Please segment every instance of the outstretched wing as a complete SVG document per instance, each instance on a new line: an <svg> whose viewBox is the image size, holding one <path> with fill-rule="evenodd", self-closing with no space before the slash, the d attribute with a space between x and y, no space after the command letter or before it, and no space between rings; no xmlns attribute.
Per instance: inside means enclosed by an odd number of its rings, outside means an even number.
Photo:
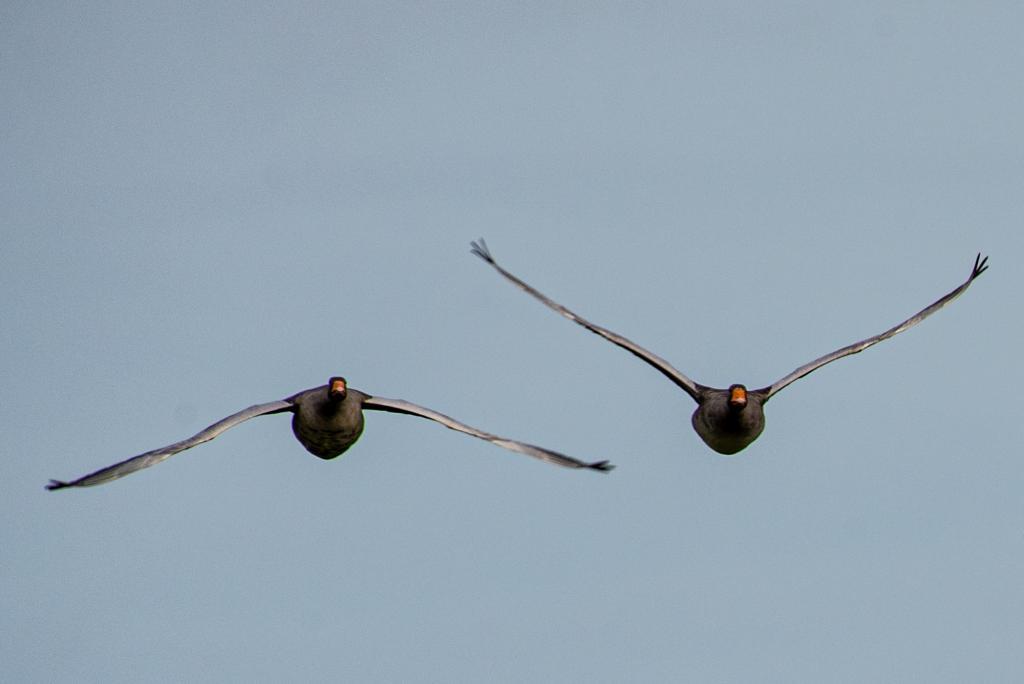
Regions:
<svg viewBox="0 0 1024 684"><path fill-rule="evenodd" d="M471 252L488 263L507 279L555 311L640 358L652 366L689 394L695 401L700 402L700 394L706 387L695 382L673 367L665 360L645 349L630 340L602 327L592 323L547 297L497 264L482 238L477 242L471 242Z"/></svg>
<svg viewBox="0 0 1024 684"><path fill-rule="evenodd" d="M955 289L913 316L884 332L834 351L800 367L768 387L756 391L765 394L766 400L791 383L827 364L849 355L857 353L912 327L937 311L966 291L973 281L987 269L987 257L983 258L979 252L968 279Z"/></svg>
<svg viewBox="0 0 1024 684"><path fill-rule="evenodd" d="M557 452L533 445L500 437L468 426L448 416L432 410L406 401L376 397L368 397L364 400L363 409L376 410L408 414L433 420L449 428L490 442L501 447L537 458L550 463L570 468L585 468L603 471L608 471L615 467L607 461L601 461L589 463L581 461Z"/></svg>
<svg viewBox="0 0 1024 684"><path fill-rule="evenodd" d="M289 401L276 401L267 403L254 405L216 422L190 438L158 449L152 450L107 467L69 482L51 480L46 489L53 490L69 487L82 487L100 484L116 479L156 464L177 453L213 439L230 428L252 418L263 415L293 410L294 404Z"/></svg>

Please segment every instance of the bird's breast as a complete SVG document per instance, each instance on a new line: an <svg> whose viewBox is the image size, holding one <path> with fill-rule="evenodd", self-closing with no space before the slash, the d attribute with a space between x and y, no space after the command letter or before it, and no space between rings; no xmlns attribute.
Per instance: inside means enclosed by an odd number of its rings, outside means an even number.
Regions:
<svg viewBox="0 0 1024 684"><path fill-rule="evenodd" d="M724 403L710 402L699 407L692 416L692 426L705 443L716 452L726 455L732 455L742 450L756 439L764 429L764 415L759 405L748 405L744 410L737 413L730 411Z"/></svg>
<svg viewBox="0 0 1024 684"><path fill-rule="evenodd" d="M341 455L357 441L363 430L364 423L361 410L352 411L342 407L331 415L310 407L300 407L293 416L292 425L293 432L300 443L311 453L322 459L331 459Z"/></svg>

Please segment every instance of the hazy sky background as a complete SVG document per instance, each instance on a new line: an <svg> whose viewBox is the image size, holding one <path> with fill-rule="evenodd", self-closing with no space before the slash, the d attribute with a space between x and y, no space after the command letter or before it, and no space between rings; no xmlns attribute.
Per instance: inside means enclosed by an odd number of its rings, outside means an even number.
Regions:
<svg viewBox="0 0 1024 684"><path fill-rule="evenodd" d="M0 522L0 658L5 681L842 682L1024 680L1024 472L1020 402L1024 241L1024 11L1020 3L714 3L3 3L0 7L0 380L3 386ZM259 418L149 470L95 489L46 493L47 478L70 478L187 436L233 411L322 383L336 373L366 392L418 402L490 431L620 466L610 475L559 469L411 417L370 412L362 440L341 459L324 463L302 450L283 415ZM690 429L691 399L647 365L533 302L468 253L468 241L482 235L506 267L576 311L639 342L704 384L765 386L810 359L895 324L963 281L979 249L991 255L991 268L964 297L912 331L800 380L769 403L765 435L735 458L714 455Z"/></svg>

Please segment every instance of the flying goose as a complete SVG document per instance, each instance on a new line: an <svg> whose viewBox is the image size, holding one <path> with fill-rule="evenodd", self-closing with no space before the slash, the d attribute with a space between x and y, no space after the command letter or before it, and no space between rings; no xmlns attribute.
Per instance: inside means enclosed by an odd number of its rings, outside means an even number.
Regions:
<svg viewBox="0 0 1024 684"><path fill-rule="evenodd" d="M507 279L558 313L630 352L654 367L692 397L698 405L692 416L691 422L696 432L710 448L719 453L730 455L743 450L760 435L765 425L763 406L772 396L790 384L823 366L846 356L860 352L917 324L962 294L987 268L987 257L983 258L979 252L968 279L952 291L908 319L881 333L841 348L801 366L769 386L750 391L742 384L734 384L726 389L711 388L693 381L661 358L628 339L589 321L550 299L502 267L496 262L483 239L471 243L471 252L485 261Z"/></svg>
<svg viewBox="0 0 1024 684"><path fill-rule="evenodd" d="M46 486L49 490L96 485L111 481L156 464L177 453L211 440L230 428L257 416L292 412L292 430L299 442L311 453L323 459L332 459L342 454L357 441L364 427L363 410L377 410L418 416L435 421L451 429L483 439L501 447L531 456L550 463L570 468L609 471L614 467L607 461L587 463L541 447L496 436L461 423L448 416L406 401L372 396L348 386L344 377L332 377L326 385L305 390L283 400L254 405L216 422L190 438L141 454L68 482L53 480Z"/></svg>

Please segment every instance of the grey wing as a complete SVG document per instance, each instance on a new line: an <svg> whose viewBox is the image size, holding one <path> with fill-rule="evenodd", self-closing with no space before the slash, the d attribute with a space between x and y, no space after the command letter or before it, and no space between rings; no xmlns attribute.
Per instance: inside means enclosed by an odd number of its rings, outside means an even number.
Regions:
<svg viewBox="0 0 1024 684"><path fill-rule="evenodd" d="M99 470L69 482L51 480L46 489L53 490L68 487L82 487L100 484L116 479L156 464L175 454L211 440L230 428L252 418L263 415L293 410L294 406L292 402L283 400L254 405L227 417L209 426L192 437L158 449L152 450Z"/></svg>
<svg viewBox="0 0 1024 684"><path fill-rule="evenodd" d="M694 400L700 402L701 391L707 388L690 379L663 359L628 339L600 326L592 323L547 297L496 263L482 238L477 242L471 242L471 252L485 261L507 279L555 311L640 358L652 366L689 394Z"/></svg>
<svg viewBox="0 0 1024 684"><path fill-rule="evenodd" d="M966 281L955 289L913 316L886 331L842 348L823 356L800 367L771 385L758 391L766 394L765 401L786 386L825 365L846 356L860 352L874 345L914 326L955 299L965 291L975 279L987 269L987 257L983 258L979 252L970 275Z"/></svg>
<svg viewBox="0 0 1024 684"><path fill-rule="evenodd" d="M496 436L464 424L448 416L424 407L406 401L379 397L368 397L364 400L363 409L376 410L407 414L421 417L435 421L449 428L490 442L498 446L534 457L547 462L569 468L585 468L603 471L608 471L615 467L607 461L601 461L589 463L537 446Z"/></svg>

